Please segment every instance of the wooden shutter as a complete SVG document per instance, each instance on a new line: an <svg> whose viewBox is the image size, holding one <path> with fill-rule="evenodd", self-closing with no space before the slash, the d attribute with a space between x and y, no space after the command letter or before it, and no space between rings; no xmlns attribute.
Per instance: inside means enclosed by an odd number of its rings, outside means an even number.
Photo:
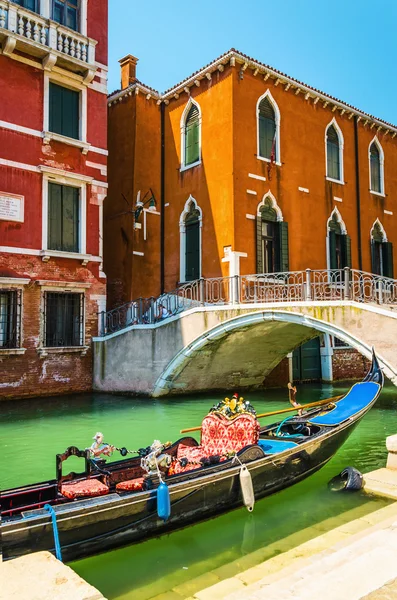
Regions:
<svg viewBox="0 0 397 600"><path fill-rule="evenodd" d="M273 107L268 99L264 97L259 106L258 124L259 132L259 155L263 158L270 159L274 139L276 132L276 128L275 115Z"/></svg>
<svg viewBox="0 0 397 600"><path fill-rule="evenodd" d="M78 231L79 229L79 189L67 186L63 186L62 226L62 250L70 252L79 252L79 247Z"/></svg>
<svg viewBox="0 0 397 600"><path fill-rule="evenodd" d="M379 268L377 259L376 246L377 242L373 240L372 239L370 243L371 255L371 272L375 274L379 274Z"/></svg>
<svg viewBox="0 0 397 600"><path fill-rule="evenodd" d="M57 184L49 183L48 186L48 249L57 250L62 250L62 186Z"/></svg>
<svg viewBox="0 0 397 600"><path fill-rule="evenodd" d="M372 143L370 150L370 161L371 183L371 190L376 192L381 193L381 179L380 158L379 151L375 143Z"/></svg>
<svg viewBox="0 0 397 600"><path fill-rule="evenodd" d="M50 131L62 135L76 139L80 138L79 137L79 92L66 88L50 82L49 93L49 127Z"/></svg>
<svg viewBox="0 0 397 600"><path fill-rule="evenodd" d="M288 236L288 222L280 222L279 225L279 269L281 272L285 272L289 271L289 259Z"/></svg>
<svg viewBox="0 0 397 600"><path fill-rule="evenodd" d="M383 275L386 277L394 278L393 252L393 244L390 242L383 242L382 245L383 272Z"/></svg>
<svg viewBox="0 0 397 600"><path fill-rule="evenodd" d="M185 166L196 162L200 159L199 148L200 127L199 118L199 112L197 106L193 105L189 111L186 119L185 128Z"/></svg>
<svg viewBox="0 0 397 600"><path fill-rule="evenodd" d="M328 232L329 246L329 268L332 269L336 269L337 267L336 250L336 235L334 231L330 231Z"/></svg>
<svg viewBox="0 0 397 600"><path fill-rule="evenodd" d="M199 227L199 220L186 223L186 243L185 266L185 281L191 281L200 278L200 257L199 238L200 234Z"/></svg>
<svg viewBox="0 0 397 600"><path fill-rule="evenodd" d="M336 180L340 180L340 158L339 139L335 128L332 126L327 129L327 176L331 178Z"/></svg>
<svg viewBox="0 0 397 600"><path fill-rule="evenodd" d="M346 267L351 267L351 240L350 236L346 235L340 237L342 237L342 254L343 268Z"/></svg>
<svg viewBox="0 0 397 600"><path fill-rule="evenodd" d="M257 267L256 273L261 274L259 273L263 273L263 267L262 244L262 220L261 216L257 216L256 223L256 227L257 233L256 237L257 241Z"/></svg>

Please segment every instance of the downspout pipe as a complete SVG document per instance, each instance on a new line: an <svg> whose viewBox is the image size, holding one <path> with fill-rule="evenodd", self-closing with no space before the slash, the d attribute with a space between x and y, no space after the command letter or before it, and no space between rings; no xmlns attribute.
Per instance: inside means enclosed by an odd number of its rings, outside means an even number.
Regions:
<svg viewBox="0 0 397 600"><path fill-rule="evenodd" d="M360 177L359 154L358 125L358 118L356 114L354 117L354 131L355 153L355 167L356 175L355 179L356 183L356 200L357 222L357 235L358 257L358 269L362 272L362 256L361 233L361 207L360 184Z"/></svg>
<svg viewBox="0 0 397 600"><path fill-rule="evenodd" d="M160 211L160 293L163 294L165 290L165 258L164 254L165 242L165 168L165 104L163 101L160 106L161 116L161 154L160 177L160 189L161 187L160 202L161 206Z"/></svg>

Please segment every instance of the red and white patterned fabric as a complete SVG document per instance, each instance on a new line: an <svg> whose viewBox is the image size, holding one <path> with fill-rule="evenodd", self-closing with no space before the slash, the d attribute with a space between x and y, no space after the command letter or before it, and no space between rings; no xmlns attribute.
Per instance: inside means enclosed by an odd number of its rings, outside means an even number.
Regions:
<svg viewBox="0 0 397 600"><path fill-rule="evenodd" d="M140 491L143 489L144 477L139 477L141 478L136 478L134 479L121 482L116 485L116 490L125 491Z"/></svg>
<svg viewBox="0 0 397 600"><path fill-rule="evenodd" d="M180 460L174 460L169 468L167 475L170 476L182 473L196 469L201 468L202 465L200 464L193 463L189 463L184 466L183 467L179 461Z"/></svg>
<svg viewBox="0 0 397 600"><path fill-rule="evenodd" d="M237 452L249 445L256 444L259 438L260 425L255 417L250 414L243 414L238 416L231 420L224 417L213 414L209 414L203 419L201 431L201 446L204 451L206 456L221 455L230 452Z"/></svg>
<svg viewBox="0 0 397 600"><path fill-rule="evenodd" d="M193 462L200 463L200 459L206 456L202 446L188 446L183 444L179 444L177 452L177 458L179 459L186 458L189 462Z"/></svg>
<svg viewBox="0 0 397 600"><path fill-rule="evenodd" d="M75 482L62 484L61 489L61 494L69 499L73 499L83 497L92 497L104 495L109 492L109 487L97 479L86 479L86 480Z"/></svg>

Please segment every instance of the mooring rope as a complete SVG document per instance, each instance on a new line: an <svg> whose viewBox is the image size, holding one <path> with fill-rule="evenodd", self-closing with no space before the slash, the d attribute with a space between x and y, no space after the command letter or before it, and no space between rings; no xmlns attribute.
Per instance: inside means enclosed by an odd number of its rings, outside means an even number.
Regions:
<svg viewBox="0 0 397 600"><path fill-rule="evenodd" d="M55 547L56 558L61 561L62 561L62 556L60 543L57 523L56 518L56 514L52 506L48 504L44 504L44 509L48 511L50 514L52 521L53 530Z"/></svg>

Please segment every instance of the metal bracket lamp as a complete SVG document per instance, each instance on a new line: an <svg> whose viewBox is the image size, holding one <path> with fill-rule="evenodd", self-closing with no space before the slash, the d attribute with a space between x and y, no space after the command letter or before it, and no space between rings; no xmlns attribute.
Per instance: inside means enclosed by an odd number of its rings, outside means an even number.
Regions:
<svg viewBox="0 0 397 600"><path fill-rule="evenodd" d="M156 206L156 202L155 197L151 188L150 188L148 192L144 196L143 200L140 200L140 193L138 193L137 201L136 202L134 212L134 216L135 222L137 222L144 209L144 207L148 205L148 211L152 212L156 212L157 207ZM145 202L145 198L150 192L151 196Z"/></svg>

